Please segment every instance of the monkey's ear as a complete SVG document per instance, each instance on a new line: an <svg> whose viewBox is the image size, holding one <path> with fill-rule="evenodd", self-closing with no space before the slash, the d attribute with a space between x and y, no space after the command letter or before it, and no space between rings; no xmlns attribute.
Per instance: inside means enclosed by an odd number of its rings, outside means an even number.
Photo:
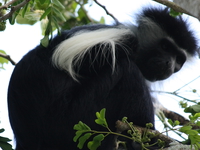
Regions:
<svg viewBox="0 0 200 150"><path fill-rule="evenodd" d="M77 80L76 77L77 75L73 68L77 68L77 70L85 58L86 55L87 57L91 59L91 63L95 61L95 59L99 58L103 60L97 60L100 62L107 62L104 60L107 60L107 56L111 56L112 60L112 64L110 64L114 70L115 62L115 48L116 44L120 44L121 41L124 36L131 35L133 34L129 29L125 28L118 28L114 27L116 28L104 28L96 30L81 30L71 37L65 40L58 45L53 54L52 59L53 65L54 65L61 70L65 70L66 71L70 74L73 79ZM91 51L96 51L94 52Z"/></svg>

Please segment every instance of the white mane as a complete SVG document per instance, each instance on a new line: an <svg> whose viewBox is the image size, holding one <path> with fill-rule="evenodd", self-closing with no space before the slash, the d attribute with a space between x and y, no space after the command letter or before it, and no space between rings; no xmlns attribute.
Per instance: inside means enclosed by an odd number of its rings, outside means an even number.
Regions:
<svg viewBox="0 0 200 150"><path fill-rule="evenodd" d="M110 52L112 56L112 66L114 70L114 68L116 59L115 58L115 46L116 44L121 45L120 42L124 36L131 35L134 33L129 30L131 29L123 28L103 28L101 29L95 30L89 31L91 30L82 30L76 33L71 37L65 40L58 45L54 52L52 57L53 65L54 65L58 68L66 71L71 75L73 79L77 80L76 77L77 76L73 69L75 65L79 62L79 64L82 60L85 54L93 47L98 44L100 44L102 48L103 47L109 46L111 48L107 49L101 49L101 53L108 53L103 51L108 50L110 50ZM104 56L106 55L101 55Z"/></svg>

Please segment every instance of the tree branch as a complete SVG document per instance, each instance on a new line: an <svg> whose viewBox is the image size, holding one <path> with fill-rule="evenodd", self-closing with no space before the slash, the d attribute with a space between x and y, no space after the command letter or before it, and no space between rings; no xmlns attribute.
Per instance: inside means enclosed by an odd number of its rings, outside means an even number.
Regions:
<svg viewBox="0 0 200 150"><path fill-rule="evenodd" d="M113 15L107 10L105 6L101 4L96 0L94 0L95 3L105 10L106 14L113 18L116 22L119 22L117 18L113 17L115 16Z"/></svg>
<svg viewBox="0 0 200 150"><path fill-rule="evenodd" d="M181 7L176 4L176 3L166 0L152 0L155 1L168 7L174 10L175 11L182 13L184 13L190 16L194 17L198 19L198 18L199 17L195 16Z"/></svg>
<svg viewBox="0 0 200 150"><path fill-rule="evenodd" d="M13 13L17 10L26 5L30 0L25 0L19 4L15 6L12 6L10 12L0 18L0 22L1 21L5 20L12 16ZM15 1L14 2L17 0L13 0L13 1L10 1L12 2ZM12 4L13 3L11 3L11 4ZM6 5L6 4L5 3L5 5Z"/></svg>
<svg viewBox="0 0 200 150"><path fill-rule="evenodd" d="M12 60L10 56L2 53L0 53L0 57L2 57L6 59L11 62L12 65L16 65L16 62L13 60Z"/></svg>
<svg viewBox="0 0 200 150"><path fill-rule="evenodd" d="M11 5L17 1L19 0L13 0L11 1L10 1L7 3L1 6L0 7L0 11L2 9L6 9Z"/></svg>
<svg viewBox="0 0 200 150"><path fill-rule="evenodd" d="M153 133L157 136L154 138L161 139L163 142L164 140L166 145L164 146L169 146L170 143L174 141L174 140L169 137L165 135L160 133L159 131L155 130L148 129L148 131ZM116 122L116 127L118 132L121 133L124 131L129 130L130 130L130 126L126 123L123 122L119 120ZM138 131L142 134L145 132L146 128L138 127L140 126L132 125L136 128L137 128Z"/></svg>

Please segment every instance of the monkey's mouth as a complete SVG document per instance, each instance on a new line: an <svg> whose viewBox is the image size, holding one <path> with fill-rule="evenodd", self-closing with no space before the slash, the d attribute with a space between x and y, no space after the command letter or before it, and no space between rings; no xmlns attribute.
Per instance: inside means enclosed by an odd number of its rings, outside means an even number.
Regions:
<svg viewBox="0 0 200 150"><path fill-rule="evenodd" d="M163 80L167 79L168 78L173 74L173 70L170 68L149 68L147 72L146 70L146 73L143 73L144 77L148 80L152 82Z"/></svg>

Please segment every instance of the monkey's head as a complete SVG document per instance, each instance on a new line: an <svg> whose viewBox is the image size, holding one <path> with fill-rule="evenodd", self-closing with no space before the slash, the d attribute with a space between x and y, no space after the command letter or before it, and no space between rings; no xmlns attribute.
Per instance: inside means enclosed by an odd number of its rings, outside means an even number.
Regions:
<svg viewBox="0 0 200 150"><path fill-rule="evenodd" d="M174 73L178 72L182 67L187 60L188 56L192 56L196 53L197 47L196 40L191 32L188 28L187 23L180 17L177 18L170 16L168 10L154 9L147 9L138 19L138 27L136 33L139 42L139 46L137 52L136 63L145 78L150 81L155 81L167 79L169 77Z"/></svg>

